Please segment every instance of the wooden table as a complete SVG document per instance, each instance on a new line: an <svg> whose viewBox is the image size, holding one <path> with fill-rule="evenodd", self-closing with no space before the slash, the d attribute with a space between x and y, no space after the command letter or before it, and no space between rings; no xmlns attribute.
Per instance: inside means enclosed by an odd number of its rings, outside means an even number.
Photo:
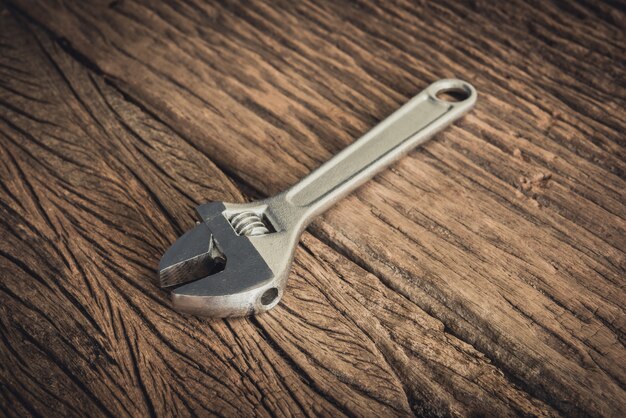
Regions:
<svg viewBox="0 0 626 418"><path fill-rule="evenodd" d="M254 416L559 415L626 416L626 255L626 16L624 4L553 2L268 1L212 3L188 0L170 4L143 1L79 2L12 0L0 12L0 271L0 406L7 416L206 416ZM209 200L242 201L271 195L292 184L336 153L435 79L459 77L476 85L480 99L472 113L335 206L308 229L299 244L285 297L272 312L250 319L210 320L182 316L170 308L166 292L155 286L156 268L163 251L195 221L194 206Z"/></svg>

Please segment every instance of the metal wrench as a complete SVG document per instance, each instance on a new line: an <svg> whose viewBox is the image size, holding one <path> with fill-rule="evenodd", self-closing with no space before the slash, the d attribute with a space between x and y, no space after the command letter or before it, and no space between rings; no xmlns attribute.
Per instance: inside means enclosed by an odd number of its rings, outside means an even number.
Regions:
<svg viewBox="0 0 626 418"><path fill-rule="evenodd" d="M282 297L296 246L303 231L312 219L396 160L469 111L476 101L476 91L469 83L459 80L448 79L435 82L413 98L370 131L289 189L275 196L255 202L241 204L213 202L200 205L197 209L202 222L179 238L166 252L160 261L159 274L161 287L171 288L171 298L174 308L181 312L210 317L245 316L264 312L274 307ZM440 98L447 93L456 97L458 101L450 101Z"/></svg>

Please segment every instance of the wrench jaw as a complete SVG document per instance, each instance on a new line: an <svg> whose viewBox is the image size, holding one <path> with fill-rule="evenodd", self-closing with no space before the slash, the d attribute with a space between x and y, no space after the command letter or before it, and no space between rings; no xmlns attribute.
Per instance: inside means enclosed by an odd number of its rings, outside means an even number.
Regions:
<svg viewBox="0 0 626 418"><path fill-rule="evenodd" d="M260 314L269 310L278 304L283 295L294 250L280 251L281 257L274 257L277 263L264 259L262 253L257 247L265 249L277 249L276 244L272 245L271 241L277 242L277 234L256 237L237 237L248 242L251 246L245 250L242 240L238 243L236 248L226 248L225 252L227 261L224 270L210 276L171 289L171 298L174 308L181 312L199 316L215 318L238 317Z"/></svg>
<svg viewBox="0 0 626 418"><path fill-rule="evenodd" d="M164 255L159 266L161 286L171 288L170 296L175 309L184 313L207 317L218 318L253 315L267 311L276 305L282 297L298 235L282 231L256 236L239 235L228 219L228 214L235 210L248 210L258 208L256 204L234 205L215 202L198 207L198 211L204 221L180 237Z"/></svg>
<svg viewBox="0 0 626 418"><path fill-rule="evenodd" d="M211 232L205 223L200 223L182 236L169 248L161 259L159 265L159 285L163 288L167 288L214 274L224 269L226 259L219 249Z"/></svg>
<svg viewBox="0 0 626 418"><path fill-rule="evenodd" d="M272 277L267 280L260 280L257 286L251 289L236 291L226 294L219 294L219 290L213 287L213 279L229 281L234 279L226 275L222 277L208 277L173 289L170 295L173 307L179 312L204 317L217 318L238 317L258 314L267 310L276 305L282 296L282 290L276 290L275 296L272 296L271 305L263 305L262 301L266 292L274 292L272 284ZM262 277L255 276L259 279Z"/></svg>

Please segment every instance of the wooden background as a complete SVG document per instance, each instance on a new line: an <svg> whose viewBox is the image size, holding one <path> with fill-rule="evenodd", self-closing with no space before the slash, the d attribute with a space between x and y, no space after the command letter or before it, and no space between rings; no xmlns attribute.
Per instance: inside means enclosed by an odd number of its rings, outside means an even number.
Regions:
<svg viewBox="0 0 626 418"><path fill-rule="evenodd" d="M0 11L0 404L6 416L307 416L507 415L626 416L626 208L626 8L622 2L528 2L436 1L203 2L188 0L172 3L120 0L100 2L10 0ZM308 229L299 244L285 297L273 311L255 318L212 321L179 315L170 308L166 292L155 286L156 268L163 252L195 219L194 206L209 200L240 201L271 195L292 184L336 153L435 79L459 77L475 84L480 96L474 112L331 209Z"/></svg>

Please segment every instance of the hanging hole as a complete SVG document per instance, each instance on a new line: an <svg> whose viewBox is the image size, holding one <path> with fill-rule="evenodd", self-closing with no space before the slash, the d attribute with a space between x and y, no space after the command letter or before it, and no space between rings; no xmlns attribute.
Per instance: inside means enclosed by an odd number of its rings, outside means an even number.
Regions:
<svg viewBox="0 0 626 418"><path fill-rule="evenodd" d="M266 290L261 297L261 304L265 306L272 304L277 298L279 293L277 288L271 288L267 290Z"/></svg>
<svg viewBox="0 0 626 418"><path fill-rule="evenodd" d="M444 88L440 90L436 93L436 97L441 100L451 103L457 103L466 100L470 97L471 93L468 89L463 88L459 87L453 87L449 88Z"/></svg>

